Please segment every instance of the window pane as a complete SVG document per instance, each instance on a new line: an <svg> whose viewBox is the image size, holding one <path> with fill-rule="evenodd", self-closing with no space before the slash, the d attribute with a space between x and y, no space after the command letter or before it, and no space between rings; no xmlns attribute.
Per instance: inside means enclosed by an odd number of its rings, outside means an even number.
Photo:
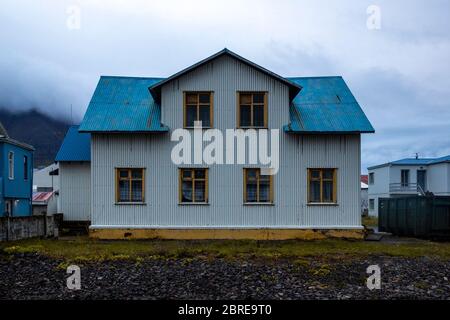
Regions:
<svg viewBox="0 0 450 320"><path fill-rule="evenodd" d="M128 170L120 170L119 173L120 178L128 178Z"/></svg>
<svg viewBox="0 0 450 320"><path fill-rule="evenodd" d="M204 94L200 94L199 96L199 99L200 103L204 103L209 104L210 102L210 94L208 93Z"/></svg>
<svg viewBox="0 0 450 320"><path fill-rule="evenodd" d="M318 181L311 181L310 184L310 201L313 202L320 202L320 182Z"/></svg>
<svg viewBox="0 0 450 320"><path fill-rule="evenodd" d="M204 202L206 198L205 197L206 190L205 187L205 181L195 181L195 202Z"/></svg>
<svg viewBox="0 0 450 320"><path fill-rule="evenodd" d="M205 174L206 170L202 169L197 169L199 170L195 170L195 178L205 178Z"/></svg>
<svg viewBox="0 0 450 320"><path fill-rule="evenodd" d="M324 171L323 169L323 174L322 178L325 179L333 179L333 169L325 169Z"/></svg>
<svg viewBox="0 0 450 320"><path fill-rule="evenodd" d="M185 169L183 170L182 171L182 177L185 178L191 178L191 171L193 170Z"/></svg>
<svg viewBox="0 0 450 320"><path fill-rule="evenodd" d="M320 178L320 171L318 170L311 170L311 175L310 173L311 178L316 178L314 179Z"/></svg>
<svg viewBox="0 0 450 320"><path fill-rule="evenodd" d="M256 181L247 181L246 190L246 198L247 196L246 202L256 202L257 200L257 186Z"/></svg>
<svg viewBox="0 0 450 320"><path fill-rule="evenodd" d="M200 111L199 120L202 121L202 126L205 127L209 127L210 125L210 106L208 105L202 105L199 107Z"/></svg>
<svg viewBox="0 0 450 320"><path fill-rule="evenodd" d="M255 180L257 175L257 169L246 169L247 179L248 180Z"/></svg>
<svg viewBox="0 0 450 320"><path fill-rule="evenodd" d="M260 178L259 195L259 201L262 202L269 202L270 200L270 179L265 179L261 180Z"/></svg>
<svg viewBox="0 0 450 320"><path fill-rule="evenodd" d="M142 190L142 181L132 181L132 190L131 201L134 201L139 202L143 201Z"/></svg>
<svg viewBox="0 0 450 320"><path fill-rule="evenodd" d="M132 178L141 179L142 179L142 171L144 170L140 169L133 169L132 172Z"/></svg>
<svg viewBox="0 0 450 320"><path fill-rule="evenodd" d="M263 127L264 125L264 107L262 104L261 106L257 105L259 106L254 106L253 111L253 125L257 127Z"/></svg>
<svg viewBox="0 0 450 320"><path fill-rule="evenodd" d="M240 126L245 127L251 126L251 106L249 105L241 105L240 108Z"/></svg>
<svg viewBox="0 0 450 320"><path fill-rule="evenodd" d="M192 197L192 182L190 181L183 181L182 186L182 202L192 202L193 198Z"/></svg>
<svg viewBox="0 0 450 320"><path fill-rule="evenodd" d="M189 127L193 127L194 125L194 121L198 120L197 119L197 106L195 105L187 105L186 108L186 126Z"/></svg>
<svg viewBox="0 0 450 320"><path fill-rule="evenodd" d="M129 181L127 180L123 180L119 181L119 201L121 202L125 202L130 200L129 197L130 188Z"/></svg>
<svg viewBox="0 0 450 320"><path fill-rule="evenodd" d="M240 104L251 104L252 101L251 96L250 94L240 94Z"/></svg>
<svg viewBox="0 0 450 320"><path fill-rule="evenodd" d="M323 202L333 202L333 182L331 181L324 181L323 184Z"/></svg>
<svg viewBox="0 0 450 320"><path fill-rule="evenodd" d="M253 103L264 103L264 94L262 93L260 94L253 94Z"/></svg>
<svg viewBox="0 0 450 320"><path fill-rule="evenodd" d="M197 94L186 94L186 104L197 104L198 100L197 99Z"/></svg>

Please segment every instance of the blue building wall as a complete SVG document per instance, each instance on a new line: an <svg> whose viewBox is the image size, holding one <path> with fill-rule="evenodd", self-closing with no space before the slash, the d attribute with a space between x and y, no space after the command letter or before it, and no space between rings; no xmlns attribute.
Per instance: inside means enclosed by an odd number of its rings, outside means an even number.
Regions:
<svg viewBox="0 0 450 320"><path fill-rule="evenodd" d="M0 142L0 215L5 216L6 200L12 200L12 212L13 216L27 216L32 214L32 206L33 162L33 153L32 151L17 145L6 142ZM8 154L13 151L14 157L14 178L9 180L9 171ZM28 157L28 161L27 168L24 167L24 156ZM25 180L25 169L28 173L28 177Z"/></svg>

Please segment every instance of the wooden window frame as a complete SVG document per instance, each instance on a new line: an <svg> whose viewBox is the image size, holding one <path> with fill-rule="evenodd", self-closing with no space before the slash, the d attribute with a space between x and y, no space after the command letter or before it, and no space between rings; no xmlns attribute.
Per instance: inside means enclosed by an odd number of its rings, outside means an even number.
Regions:
<svg viewBox="0 0 450 320"><path fill-rule="evenodd" d="M15 172L14 161L15 156L13 151L9 151L8 154L8 176L9 180L14 180Z"/></svg>
<svg viewBox="0 0 450 320"><path fill-rule="evenodd" d="M199 120L200 112L200 106L205 104L200 103L199 95L202 94L209 94L210 98L210 104L209 102L210 110L210 125L205 127L202 123L202 128L207 128L205 129L214 128L214 96L214 92L212 91L183 91L183 128L188 129L194 129L194 126L187 126L187 117L186 119L187 114L186 110L187 106L186 99L188 94L196 94L197 96L197 102L196 106L197 110L197 121Z"/></svg>
<svg viewBox="0 0 450 320"><path fill-rule="evenodd" d="M313 205L317 204L322 205L328 205L326 204L337 205L337 168L307 168L307 203ZM323 201L323 181L332 181L333 183L332 202L327 201ZM320 181L320 201L311 201L310 185L311 181ZM326 170L333 170L333 179L323 179L323 172ZM311 175L311 171L320 171L320 177L312 179Z"/></svg>
<svg viewBox="0 0 450 320"><path fill-rule="evenodd" d="M257 204L264 205L270 205L274 204L274 182L273 175L266 175L269 176L269 200L267 201L261 201L259 200L260 196L259 191L260 186L260 182L261 168L247 167L249 168L243 168L243 203L246 205L259 205ZM257 197L257 201L255 202L251 202L247 201L247 171L249 170L256 170L257 174L256 175L257 193L256 191Z"/></svg>
<svg viewBox="0 0 450 320"><path fill-rule="evenodd" d="M179 204L198 205L209 204L209 168L195 168L184 167L178 168L179 176ZM183 202L183 198L182 189L184 181L192 181L192 202ZM195 201L195 181L205 181L205 188L204 201ZM195 178L195 170L205 170L205 178ZM191 178L184 178L182 172L186 170L191 170Z"/></svg>
<svg viewBox="0 0 450 320"><path fill-rule="evenodd" d="M141 167L136 168L134 167L122 167L118 168L115 168L115 204L145 204L145 183L146 169ZM130 182L129 187L129 201L120 201L119 182L122 180L127 180ZM131 201L132 197L132 181L141 181L142 187L142 201ZM142 178L132 178L132 170L142 170ZM123 170L128 170L128 178L121 178L119 172Z"/></svg>
<svg viewBox="0 0 450 320"><path fill-rule="evenodd" d="M237 128L244 129L267 129L268 127L268 92L266 91L237 91L236 96L236 102L237 124ZM254 108L253 97L254 94L264 94L264 112L263 110L264 118L264 122L263 126L254 126L253 123L253 112ZM251 125L249 126L241 126L240 111L241 105L240 100L240 96L245 94L249 94L252 95L250 107L251 109Z"/></svg>

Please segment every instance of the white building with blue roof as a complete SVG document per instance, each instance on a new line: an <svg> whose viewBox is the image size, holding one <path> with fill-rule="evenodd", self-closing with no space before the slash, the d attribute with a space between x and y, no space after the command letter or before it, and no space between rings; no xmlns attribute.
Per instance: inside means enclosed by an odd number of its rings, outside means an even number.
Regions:
<svg viewBox="0 0 450 320"><path fill-rule="evenodd" d="M362 233L360 203L361 134L375 131L342 77L306 77L284 78L228 50L225 49L167 78L149 78L101 76L78 132L90 134L90 184L82 192L90 191L90 233L92 237L108 239L125 238L219 239L286 239L343 235L361 237ZM210 163L203 160L199 163L175 163L172 152L179 141L172 141L172 135L182 129L192 134L196 121L201 121L204 133L214 128L221 132L238 129L245 134L279 131L279 168L275 175L265 162L229 164ZM63 192L63 170L61 170L61 197ZM244 137L244 144L250 150L250 143ZM276 152L271 143L269 152ZM208 145L208 141L204 139L202 146ZM233 159L237 151L232 149Z"/></svg>
<svg viewBox="0 0 450 320"><path fill-rule="evenodd" d="M68 224L72 222L89 224L91 219L90 215L91 209L91 164L90 133L80 133L78 130L79 126L70 126L60 148L55 158L55 162L59 165L59 185L58 212L63 214L63 220Z"/></svg>
<svg viewBox="0 0 450 320"><path fill-rule="evenodd" d="M432 194L438 196L446 196L450 195L450 155L436 158L406 158L374 166L368 168L368 181L369 215L378 216L378 210L379 198L403 197L406 196Z"/></svg>

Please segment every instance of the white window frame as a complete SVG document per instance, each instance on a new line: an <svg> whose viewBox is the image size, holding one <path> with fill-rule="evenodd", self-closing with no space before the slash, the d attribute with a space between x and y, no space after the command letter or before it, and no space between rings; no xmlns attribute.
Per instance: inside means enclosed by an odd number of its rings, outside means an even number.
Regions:
<svg viewBox="0 0 450 320"><path fill-rule="evenodd" d="M14 178L14 152L10 151L8 153L8 176L10 180L13 180Z"/></svg>

